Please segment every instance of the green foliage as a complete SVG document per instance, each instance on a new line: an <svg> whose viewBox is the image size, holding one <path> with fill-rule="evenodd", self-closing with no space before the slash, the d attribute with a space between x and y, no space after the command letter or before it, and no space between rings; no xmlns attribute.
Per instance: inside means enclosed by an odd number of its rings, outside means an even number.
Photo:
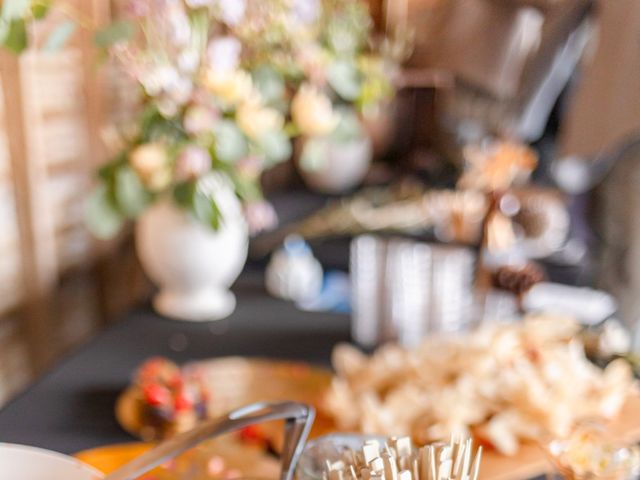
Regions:
<svg viewBox="0 0 640 480"><path fill-rule="evenodd" d="M122 20L114 23L97 32L94 37L94 43L101 48L107 48L117 43L130 40L135 35L135 25L129 21Z"/></svg>
<svg viewBox="0 0 640 480"><path fill-rule="evenodd" d="M258 142L258 143L264 154L268 163L271 164L276 164L286 160L292 155L291 139L282 131L273 131L262 135Z"/></svg>
<svg viewBox="0 0 640 480"><path fill-rule="evenodd" d="M51 6L51 0L38 0L33 2L31 6L31 14L35 20L40 20L45 18L49 11Z"/></svg>
<svg viewBox="0 0 640 480"><path fill-rule="evenodd" d="M260 93L263 100L268 103L277 103L284 96L285 90L285 84L283 76L274 68L268 65L263 65L252 71L252 77L254 84Z"/></svg>
<svg viewBox="0 0 640 480"><path fill-rule="evenodd" d="M327 153L327 140L324 138L310 138L305 141L300 158L300 165L303 169L311 172L320 170L324 164Z"/></svg>
<svg viewBox="0 0 640 480"><path fill-rule="evenodd" d="M247 155L248 151L248 147L246 139L235 123L229 120L223 120L216 126L215 133L215 153L218 160L227 163L232 163Z"/></svg>
<svg viewBox="0 0 640 480"><path fill-rule="evenodd" d="M138 217L153 199L151 194L145 189L137 175L128 164L125 156L122 155L100 169L98 175L101 181L88 202L86 212L86 222L89 229L100 238L107 238L112 236L119 230L126 219Z"/></svg>
<svg viewBox="0 0 640 480"><path fill-rule="evenodd" d="M28 40L25 20L20 18L14 18L9 20L8 29L5 37L3 41L4 46L17 54L19 54L27 48L28 44Z"/></svg>
<svg viewBox="0 0 640 480"><path fill-rule="evenodd" d="M232 182L237 196L244 201L254 201L262 198L262 192L258 183L250 179L237 174L236 172L231 170L227 173Z"/></svg>
<svg viewBox="0 0 640 480"><path fill-rule="evenodd" d="M173 193L174 200L179 206L188 211L199 221L208 226L216 230L220 227L222 218L221 214L215 201L211 196L203 192L199 187L197 181L189 181L180 184L175 187Z"/></svg>
<svg viewBox="0 0 640 480"><path fill-rule="evenodd" d="M103 184L98 186L88 200L85 206L85 222L90 231L99 238L106 239L114 236L123 225L124 219L120 213L114 208L106 185Z"/></svg>
<svg viewBox="0 0 640 480"><path fill-rule="evenodd" d="M219 229L221 224L222 216L220 211L214 199L210 196L197 189L196 190L193 199L192 212L197 220L210 227L215 230Z"/></svg>
<svg viewBox="0 0 640 480"><path fill-rule="evenodd" d="M362 86L362 76L352 61L344 60L337 60L330 65L328 71L328 81L333 90L344 100L351 102L355 101L359 97Z"/></svg>
<svg viewBox="0 0 640 480"><path fill-rule="evenodd" d="M113 195L120 212L127 217L134 218L141 214L148 205L152 199L151 195L145 188L137 175L127 164L116 170L113 182Z"/></svg>
<svg viewBox="0 0 640 480"><path fill-rule="evenodd" d="M49 12L53 4L52 0L4 0L0 17L0 44L15 53L20 54L29 46L28 25L32 22L44 19ZM55 51L64 45L76 29L75 21L67 20L55 27L46 40L43 51Z"/></svg>
<svg viewBox="0 0 640 480"><path fill-rule="evenodd" d="M355 112L351 109L346 107L339 108L340 120L337 126L330 135L330 139L334 142L339 143L345 143L362 137L364 133L359 119Z"/></svg>

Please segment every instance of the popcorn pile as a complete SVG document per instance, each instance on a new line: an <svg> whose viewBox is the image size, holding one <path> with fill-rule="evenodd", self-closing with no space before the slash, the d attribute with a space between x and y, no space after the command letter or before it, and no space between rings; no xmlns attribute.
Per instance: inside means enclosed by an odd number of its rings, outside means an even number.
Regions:
<svg viewBox="0 0 640 480"><path fill-rule="evenodd" d="M633 389L633 377L629 365L622 360L613 361L603 370L590 363L585 356L583 345L575 338L580 326L571 319L542 315L528 317L520 323L486 325L473 332L459 336L427 338L417 349L408 350L394 344L383 346L369 358L350 345L339 345L332 354L336 374L325 399L325 407L340 429L387 435L410 435L420 444L454 435L472 435L507 455L515 455L521 441L566 437L577 423L585 419L608 419L617 415Z"/></svg>

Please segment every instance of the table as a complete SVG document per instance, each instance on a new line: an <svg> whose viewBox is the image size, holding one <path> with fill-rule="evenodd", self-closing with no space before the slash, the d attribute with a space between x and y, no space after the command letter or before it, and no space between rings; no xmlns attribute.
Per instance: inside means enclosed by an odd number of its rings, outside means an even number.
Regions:
<svg viewBox="0 0 640 480"><path fill-rule="evenodd" d="M148 305L132 311L120 321L59 363L0 411L0 441L32 445L67 453L72 453L101 445L126 442L134 439L119 427L114 418L114 406L117 396L127 385L135 367L152 355L166 356L178 362L232 355L265 356L282 359L305 360L315 364L328 365L334 343L349 340L349 316L342 314L301 312L292 304L269 297L264 290L261 270L250 268L241 275L234 288L238 299L238 307L230 318L216 322L204 323L179 322L158 317Z"/></svg>

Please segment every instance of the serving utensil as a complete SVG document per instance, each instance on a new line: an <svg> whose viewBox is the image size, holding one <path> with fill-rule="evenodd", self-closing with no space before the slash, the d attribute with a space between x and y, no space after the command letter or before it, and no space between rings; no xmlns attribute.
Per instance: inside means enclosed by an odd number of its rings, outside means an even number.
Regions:
<svg viewBox="0 0 640 480"><path fill-rule="evenodd" d="M219 418L205 421L193 429L163 442L153 449L106 476L103 480L132 480L186 451L207 439L244 428L259 423L276 420L285 420L285 440L281 458L281 467L280 480L292 480L295 468L303 449L315 416L315 410L311 407L302 403L292 402L269 403L261 402L237 409Z"/></svg>

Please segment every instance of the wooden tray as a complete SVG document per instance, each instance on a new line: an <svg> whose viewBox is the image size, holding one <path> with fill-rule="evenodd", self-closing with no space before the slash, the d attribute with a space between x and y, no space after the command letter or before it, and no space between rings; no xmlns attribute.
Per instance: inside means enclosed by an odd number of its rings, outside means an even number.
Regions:
<svg viewBox="0 0 640 480"><path fill-rule="evenodd" d="M495 451L488 451L483 454L480 477L481 480L523 480L542 475L549 471L551 466L542 448L534 444L525 444L520 447L517 455L510 457L502 455ZM632 443L640 441L640 396L634 395L628 399L620 414L608 427L612 437L624 442Z"/></svg>
<svg viewBox="0 0 640 480"><path fill-rule="evenodd" d="M188 472L190 478L205 478L209 480L224 480L228 475L223 472L214 475L209 470L212 459L218 458L224 462L225 472L234 472L229 478L254 478L277 479L281 463L271 455L265 453L261 447L240 442L231 436L227 435L211 441L204 443L179 457L178 461L170 462L141 477L141 479L156 480L183 480L184 476L181 472ZM76 454L76 458L106 474L110 473L152 448L154 443L134 443L111 445L84 451Z"/></svg>
<svg viewBox="0 0 640 480"><path fill-rule="evenodd" d="M310 438L336 431L331 419L322 414L322 409L318 409L323 393L331 382L331 371L311 367L303 363L285 362L237 357L228 357L199 363L207 368L207 382L214 393L215 403L210 406L212 415L216 415L245 404L261 400L295 400L313 404L319 411ZM522 480L542 475L549 470L550 464L541 447L535 444L523 444L516 456L507 457L494 451L485 451L480 476L481 480ZM634 395L627 402L618 418L610 423L609 427L613 437L623 442L633 442L640 441L640 396ZM116 415L121 424L134 435L139 434L141 427L132 408L131 392L124 394L119 400ZM267 428L267 432L276 447L281 441L281 424L277 423Z"/></svg>

